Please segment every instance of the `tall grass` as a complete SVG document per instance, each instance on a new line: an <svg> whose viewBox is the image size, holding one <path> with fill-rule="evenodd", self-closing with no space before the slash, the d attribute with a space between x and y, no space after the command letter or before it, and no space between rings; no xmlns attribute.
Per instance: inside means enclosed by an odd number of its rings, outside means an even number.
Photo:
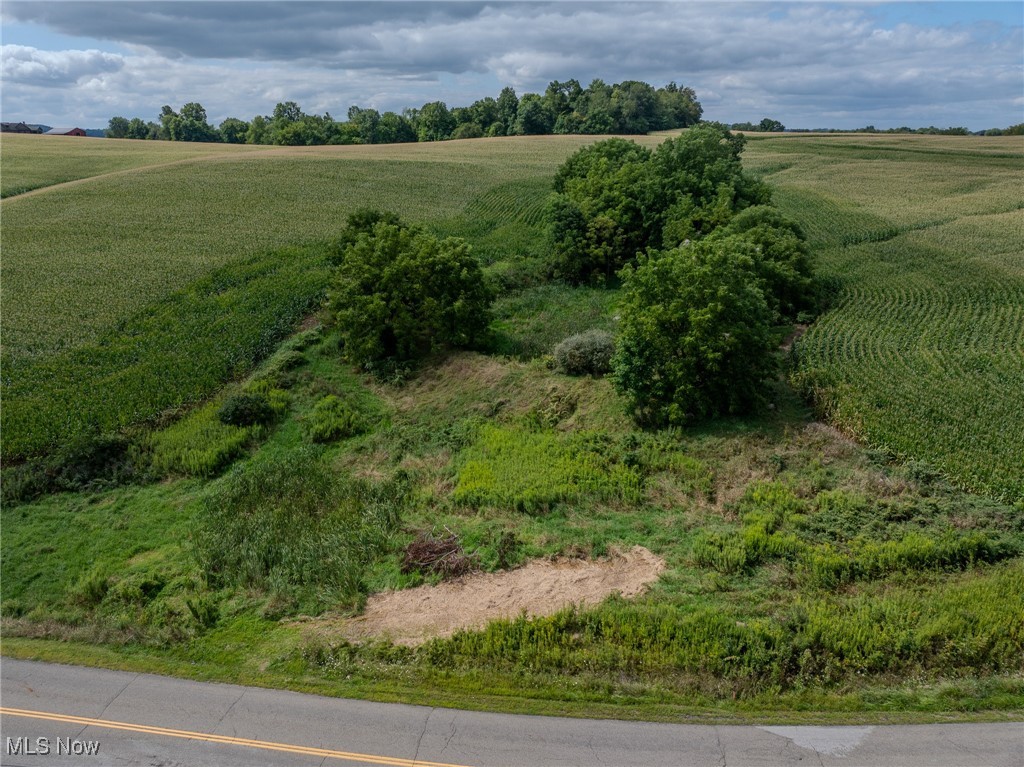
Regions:
<svg viewBox="0 0 1024 767"><path fill-rule="evenodd" d="M399 523L408 492L402 481L386 482L378 485L338 477L316 449L305 447L256 458L235 468L207 496L196 513L193 540L197 557L210 587L229 586L258 589L285 601L293 608L316 612L329 606L355 609L365 595L364 571L389 545L390 537Z"/></svg>
<svg viewBox="0 0 1024 767"><path fill-rule="evenodd" d="M773 618L744 619L728 610L699 608L683 609L663 604L635 604L613 599L592 610L570 608L548 618L519 618L491 623L485 630L461 632L450 639L434 641L423 649L424 661L439 667L467 668L485 664L521 674L548 673L576 675L602 673L644 679L687 675L709 690L723 680L733 683L734 695L751 695L809 684L830 685L852 681L862 674L948 672L962 668L1024 672L1024 570L1019 563L958 580L934 599L921 601L912 587L848 599L827 596L809 600L803 599Z"/></svg>
<svg viewBox="0 0 1024 767"><path fill-rule="evenodd" d="M582 434L566 435L544 430L532 431L484 425L472 445L463 452L453 497L461 504L507 507L524 511L540 511L562 502L578 501L586 497L635 501L639 499L641 477L637 469L617 461L609 439L598 434Z"/></svg>

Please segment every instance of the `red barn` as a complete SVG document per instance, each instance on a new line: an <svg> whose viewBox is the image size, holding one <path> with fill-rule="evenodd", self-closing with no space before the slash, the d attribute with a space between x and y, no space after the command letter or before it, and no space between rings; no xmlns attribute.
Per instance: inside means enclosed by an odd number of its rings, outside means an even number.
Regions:
<svg viewBox="0 0 1024 767"><path fill-rule="evenodd" d="M51 130L47 131L45 135L55 135L78 136L86 136L85 130L77 127L72 128L52 128Z"/></svg>

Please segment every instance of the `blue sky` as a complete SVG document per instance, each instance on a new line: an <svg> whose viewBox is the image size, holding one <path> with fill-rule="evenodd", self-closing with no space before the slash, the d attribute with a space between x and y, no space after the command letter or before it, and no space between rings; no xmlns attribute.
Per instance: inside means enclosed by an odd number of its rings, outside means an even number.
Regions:
<svg viewBox="0 0 1024 767"><path fill-rule="evenodd" d="M965 126L975 130L1024 122L1024 2L789 3L783 2L654 3L630 2L433 3L297 2L175 2L4 0L2 119L102 128L113 115L156 119L162 105L201 101L213 121L269 113L277 101L296 100L306 111L344 116L352 104L397 110L437 99L462 106L511 84L519 93L543 90L549 80L641 79L659 87L671 80L694 88L708 118L732 122L774 117L791 127Z"/></svg>

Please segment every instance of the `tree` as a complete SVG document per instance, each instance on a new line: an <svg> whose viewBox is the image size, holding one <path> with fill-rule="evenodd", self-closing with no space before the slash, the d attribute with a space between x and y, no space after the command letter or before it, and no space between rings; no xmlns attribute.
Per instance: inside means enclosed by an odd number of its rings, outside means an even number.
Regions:
<svg viewBox="0 0 1024 767"><path fill-rule="evenodd" d="M352 362L372 369L383 363L405 364L443 348L474 346L485 337L491 318L489 307L493 297L479 264L464 241L455 238L439 239L416 228L404 227L381 215L375 223L364 211L354 223L358 232L342 239L339 268L330 292L329 306L342 335L345 356Z"/></svg>
<svg viewBox="0 0 1024 767"><path fill-rule="evenodd" d="M542 97L537 94L527 93L520 100L516 118L514 132L518 135L546 135L552 132L555 118L545 105Z"/></svg>
<svg viewBox="0 0 1024 767"><path fill-rule="evenodd" d="M548 234L552 257L552 266L556 276L573 283L609 281L625 263L650 244L653 221L649 215L657 210L657 190L649 166L651 154L647 149L625 139L615 138L599 142L575 152L559 169L554 180L555 196L547 211Z"/></svg>
<svg viewBox="0 0 1024 767"><path fill-rule="evenodd" d="M110 119L104 135L108 138L126 138L130 124L128 119L124 117L116 116Z"/></svg>
<svg viewBox="0 0 1024 767"><path fill-rule="evenodd" d="M759 122L758 129L763 132L785 132L785 126L780 121L766 117Z"/></svg>
<svg viewBox="0 0 1024 767"><path fill-rule="evenodd" d="M480 125L474 122L468 122L458 125L451 135L451 139L463 139L480 138L484 136L484 132Z"/></svg>
<svg viewBox="0 0 1024 767"><path fill-rule="evenodd" d="M660 119L662 129L682 128L697 124L702 116L702 108L692 88L678 86L673 80L657 92L660 110Z"/></svg>
<svg viewBox="0 0 1024 767"><path fill-rule="evenodd" d="M515 123L518 112L519 100L513 88L509 87L504 87L500 93L496 101L497 117L504 127L504 134L512 135Z"/></svg>
<svg viewBox="0 0 1024 767"><path fill-rule="evenodd" d="M298 104L293 101L287 101L276 104L271 117L271 121L277 123L292 123L301 120L304 114Z"/></svg>
<svg viewBox="0 0 1024 767"><path fill-rule="evenodd" d="M439 141L449 139L455 127L455 120L446 106L442 101L426 103L419 111L415 123L419 141Z"/></svg>
<svg viewBox="0 0 1024 767"><path fill-rule="evenodd" d="M632 416L642 424L655 426L682 425L717 415L746 413L762 401L765 382L775 371L770 328L770 310L760 289L749 244L719 241L694 243L666 252L653 252L639 259L636 269L628 265L622 272L625 298L620 306L620 332L613 362L613 380L618 391L627 398Z"/></svg>
<svg viewBox="0 0 1024 767"><path fill-rule="evenodd" d="M712 239L737 240L755 246L752 255L755 272L760 280L762 291L773 314L773 320L796 320L801 312L815 312L817 300L811 255L801 227L774 207L760 205L747 208L732 217L728 224L712 234Z"/></svg>
<svg viewBox="0 0 1024 767"><path fill-rule="evenodd" d="M220 140L217 132L207 121L207 114L204 107L197 102L189 102L183 106L179 114L168 106L163 107L161 113L161 122L168 138L173 141L198 142L208 142Z"/></svg>
<svg viewBox="0 0 1024 767"><path fill-rule="evenodd" d="M247 131L245 141L249 144L266 144L270 143L270 123L267 117L257 115L252 120Z"/></svg>
<svg viewBox="0 0 1024 767"><path fill-rule="evenodd" d="M378 143L401 143L417 141L417 135L411 123L404 117L394 112L389 111L381 115L377 128Z"/></svg>
<svg viewBox="0 0 1024 767"><path fill-rule="evenodd" d="M249 124L237 118L229 117L220 124L219 128L222 139L225 143L241 144L246 142L247 135L249 128Z"/></svg>
<svg viewBox="0 0 1024 767"><path fill-rule="evenodd" d="M677 138L665 141L654 151L652 172L657 176L661 189L664 221L660 234L660 240L652 243L654 247L672 246L688 239L704 236L728 221L735 212L751 205L764 204L770 202L770 191L766 185L744 174L740 157L746 141L743 136L730 133L728 127L719 123L702 123L691 128Z"/></svg>
<svg viewBox="0 0 1024 767"><path fill-rule="evenodd" d="M654 88L645 82L635 81L625 81L613 87L610 102L609 112L613 120L615 132L627 134L643 134L659 127L659 101Z"/></svg>
<svg viewBox="0 0 1024 767"><path fill-rule="evenodd" d="M144 122L141 118L135 117L130 120L125 137L132 139L159 139L160 135L160 128L159 124L152 122Z"/></svg>
<svg viewBox="0 0 1024 767"><path fill-rule="evenodd" d="M356 129L358 135L362 142L368 144L378 143L379 140L378 129L380 123L381 117L377 110L373 109L364 109L354 105L349 108L347 115L348 120Z"/></svg>

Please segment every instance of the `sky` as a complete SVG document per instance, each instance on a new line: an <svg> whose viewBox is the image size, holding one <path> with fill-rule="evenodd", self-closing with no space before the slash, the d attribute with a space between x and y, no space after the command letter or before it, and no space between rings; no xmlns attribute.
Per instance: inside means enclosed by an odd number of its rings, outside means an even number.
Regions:
<svg viewBox="0 0 1024 767"><path fill-rule="evenodd" d="M332 2L224 0L137 1L133 0L3 0L0 111L4 120L90 128L105 127L112 116L158 118L161 106L200 101L214 125L230 116L245 119L271 112L278 101L296 101L304 111L344 119L350 105L397 111L437 100L461 107L510 85L519 93L542 92L551 80L642 80L659 87L671 81L695 89L706 118L730 123L772 117L789 127L822 128L958 126L979 130L1024 122L1024 2L591 2Z"/></svg>

